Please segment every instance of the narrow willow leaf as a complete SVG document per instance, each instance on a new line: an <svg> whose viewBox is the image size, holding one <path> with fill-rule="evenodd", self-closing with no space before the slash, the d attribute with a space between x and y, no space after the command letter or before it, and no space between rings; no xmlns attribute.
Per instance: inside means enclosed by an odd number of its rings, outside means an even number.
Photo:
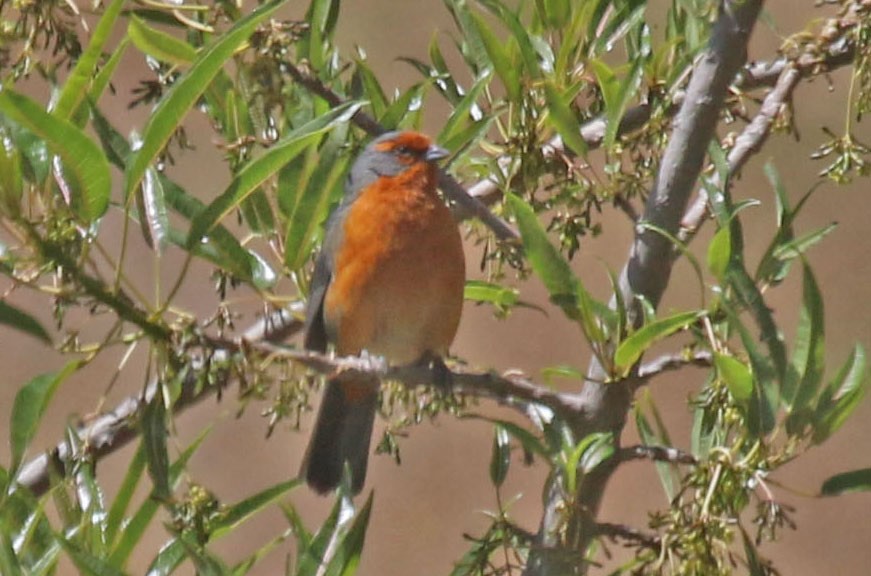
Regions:
<svg viewBox="0 0 871 576"><path fill-rule="evenodd" d="M566 146L576 154L584 156L587 152L587 145L580 132L580 124L577 116L571 108L569 104L574 97L574 90L569 91L567 95L562 94L553 82L548 81L544 83L548 112L548 119L562 139Z"/></svg>
<svg viewBox="0 0 871 576"><path fill-rule="evenodd" d="M271 0L236 22L232 28L199 52L187 73L182 76L163 97L158 104L144 129L142 146L130 159L125 175L125 196L132 194L142 179L148 166L152 165L159 154L189 111L240 45L247 40L255 28L283 4L285 0Z"/></svg>
<svg viewBox="0 0 871 576"><path fill-rule="evenodd" d="M506 48L499 40L484 19L473 12L471 20L475 25L482 42L492 68L501 81L508 95L509 100L513 102L520 102L522 95L522 88L519 67L513 62L510 54Z"/></svg>
<svg viewBox="0 0 871 576"><path fill-rule="evenodd" d="M706 311L690 311L676 314L668 317L655 320L644 325L621 342L614 355L615 366L620 372L625 373L635 364L649 347L660 340L690 325L706 314Z"/></svg>
<svg viewBox="0 0 871 576"><path fill-rule="evenodd" d="M127 33L129 37L135 46L143 53L159 61L175 65L186 65L192 62L197 56L197 50L189 44L171 35L148 26L139 18L132 16L129 21Z"/></svg>
<svg viewBox="0 0 871 576"><path fill-rule="evenodd" d="M388 99L376 76L364 61L357 60L355 70L355 78L363 88L361 100L367 100L372 110L372 114L377 118L381 118L384 114L389 106Z"/></svg>
<svg viewBox="0 0 871 576"><path fill-rule="evenodd" d="M64 551L76 567L81 575L94 576L125 576L123 572L113 567L110 563L103 559L82 548L73 541L62 536L58 540Z"/></svg>
<svg viewBox="0 0 871 576"><path fill-rule="evenodd" d="M236 176L224 192L192 220L187 246L195 247L223 217L239 206L239 204L267 180L274 175L285 165L302 152L325 132L338 123L346 122L360 109L361 103L351 102L336 108L326 115L316 118L293 131L273 146L264 154L244 167Z"/></svg>
<svg viewBox="0 0 871 576"><path fill-rule="evenodd" d="M30 335L49 345L52 343L51 338L43 326L34 318L30 315L11 305L3 301L0 301L0 324L8 326Z"/></svg>
<svg viewBox="0 0 871 576"><path fill-rule="evenodd" d="M141 442L128 466L120 487L114 498L106 519L105 538L109 546L114 545L116 536L121 528L130 503L141 478L145 470L146 463L144 450L144 446Z"/></svg>
<svg viewBox="0 0 871 576"><path fill-rule="evenodd" d="M440 143L449 150L454 151L459 148L458 136L469 124L479 124L486 120L476 120L476 116L481 112L477 102L481 95L489 85L492 78L491 74L487 73L480 76L465 95L454 105L450 116L436 139Z"/></svg>
<svg viewBox="0 0 871 576"><path fill-rule="evenodd" d="M148 246L160 254L166 245L169 228L169 221L166 208L165 195L161 178L156 169L149 167L146 171L142 183L135 195L139 212L139 219L142 232Z"/></svg>
<svg viewBox="0 0 871 576"><path fill-rule="evenodd" d="M12 457L12 462L10 466L10 476L15 477L29 443L33 438L38 428L40 421L54 394L62 382L80 367L80 361L69 362L60 372L47 373L37 376L17 391L13 404L10 422L10 445Z"/></svg>
<svg viewBox="0 0 871 576"><path fill-rule="evenodd" d="M517 15L500 2L493 0L480 0L481 4L497 16L505 25L511 35L515 40L519 49L523 65L527 73L532 79L537 80L541 78L543 74L539 61L539 57L534 46L533 41L527 29L520 20Z"/></svg>
<svg viewBox="0 0 871 576"><path fill-rule="evenodd" d="M158 393L151 401L147 403L142 411L141 421L142 435L148 471L154 487L153 492L155 498L161 501L168 501L172 494L169 471L170 467L167 445L168 434L166 417L167 413L162 395Z"/></svg>
<svg viewBox="0 0 871 576"><path fill-rule="evenodd" d="M543 283L550 294L551 299L561 304L568 315L573 318L577 317L576 295L579 282L565 259L550 242L545 231L530 205L514 194L508 193L506 197L508 206L516 219L526 253L533 270Z"/></svg>
<svg viewBox="0 0 871 576"><path fill-rule="evenodd" d="M4 114L45 141L48 146L63 162L65 177L70 180L72 192L76 195L71 198L72 208L78 216L87 222L92 222L102 216L107 209L111 190L111 180L108 161L98 146L83 132L68 120L56 117L44 111L42 107L34 101L9 89L0 90L0 113Z"/></svg>
<svg viewBox="0 0 871 576"><path fill-rule="evenodd" d="M112 566L123 568L132 553L139 545L145 531L157 512L159 505L153 489L150 497L146 498L121 531L117 542L112 550L109 560ZM169 469L169 480L170 490L175 489L190 459L196 452L211 431L211 427L207 427L199 435L179 456ZM140 450L144 453L147 448L143 439ZM147 574L152 575L151 570Z"/></svg>
<svg viewBox="0 0 871 576"><path fill-rule="evenodd" d="M655 446L672 447L671 441L648 388L644 389L640 395L634 409L636 424L642 443L646 446ZM668 503L672 501L677 492L676 488L679 484L676 474L676 467L673 463L657 461L655 466ZM644 412L650 412L657 425L657 430L652 427Z"/></svg>
<svg viewBox="0 0 871 576"><path fill-rule="evenodd" d="M867 388L866 375L866 357L864 349L861 345L857 344L849 357L835 378L821 394L817 404L812 440L818 444L827 439L842 426L857 407L864 396Z"/></svg>
<svg viewBox="0 0 871 576"><path fill-rule="evenodd" d="M719 377L724 381L732 396L739 401L745 401L749 399L753 393L753 376L749 367L738 359L734 357L723 354L714 354L714 364L717 370Z"/></svg>
<svg viewBox="0 0 871 576"><path fill-rule="evenodd" d="M719 229L712 239L708 247L707 256L707 262L708 268L718 282L722 284L725 280L725 276L731 257L731 229L728 225Z"/></svg>
<svg viewBox="0 0 871 576"><path fill-rule="evenodd" d="M499 311L504 313L508 311L513 307L518 304L519 296L519 291L513 287L502 286L498 284L481 281L472 280L466 282L464 293L464 299L470 301L480 303L488 303L492 305Z"/></svg>
<svg viewBox="0 0 871 576"><path fill-rule="evenodd" d="M866 492L871 491L871 468L865 468L842 473L832 476L823 482L820 492L822 496L831 496L854 492Z"/></svg>
<svg viewBox="0 0 871 576"><path fill-rule="evenodd" d="M502 486L509 470L510 466L511 454L510 437L507 430L497 424L494 428L494 436L489 469L491 482L497 488Z"/></svg>
<svg viewBox="0 0 871 576"><path fill-rule="evenodd" d="M330 207L342 194L345 174L351 159L345 148L349 126L340 124L329 135L319 150L313 143L305 157L300 157L296 160L301 162L298 167L291 166L281 169L278 178L280 199L283 203L286 216L286 228L284 261L289 270L297 271L304 267L311 255L312 247L317 239Z"/></svg>
<svg viewBox="0 0 871 576"><path fill-rule="evenodd" d="M99 21L91 34L86 48L78 58L74 67L62 85L61 93L52 113L58 118L69 120L84 98L89 92L86 88L93 78L105 44L113 31L114 25L125 3L125 0L113 0L104 9Z"/></svg>
<svg viewBox="0 0 871 576"><path fill-rule="evenodd" d="M621 80L613 69L601 60L595 59L590 62L596 76L604 99L606 122L606 131L603 144L606 148L611 146L615 141L618 133L621 120L629 104L636 95L639 84L643 76L643 67L639 61L633 64L625 78Z"/></svg>
<svg viewBox="0 0 871 576"><path fill-rule="evenodd" d="M356 514L352 524L329 560L323 576L350 576L354 574L361 558L373 502L373 493L370 492L365 504Z"/></svg>
<svg viewBox="0 0 871 576"><path fill-rule="evenodd" d="M803 411L817 395L825 370L825 326L822 294L810 267L804 262L803 271L803 286L802 303L794 345L793 356L782 390L782 395L785 406L792 412Z"/></svg>
<svg viewBox="0 0 871 576"><path fill-rule="evenodd" d="M212 527L212 539L217 539L231 532L235 528L300 484L302 480L296 479L281 482L259 492L233 505L226 507L217 521Z"/></svg>

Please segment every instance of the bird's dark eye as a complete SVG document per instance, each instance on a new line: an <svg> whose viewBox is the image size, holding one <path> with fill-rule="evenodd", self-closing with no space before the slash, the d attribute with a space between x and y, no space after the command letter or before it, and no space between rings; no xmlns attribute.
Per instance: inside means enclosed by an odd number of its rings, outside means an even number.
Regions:
<svg viewBox="0 0 871 576"><path fill-rule="evenodd" d="M407 146L403 145L398 147L395 150L398 154L403 155L408 155L412 154L412 150Z"/></svg>

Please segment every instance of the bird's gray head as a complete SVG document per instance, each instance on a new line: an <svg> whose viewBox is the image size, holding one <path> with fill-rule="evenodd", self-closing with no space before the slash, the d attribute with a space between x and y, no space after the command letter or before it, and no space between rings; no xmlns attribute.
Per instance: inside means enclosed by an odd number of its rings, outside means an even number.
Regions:
<svg viewBox="0 0 871 576"><path fill-rule="evenodd" d="M446 150L433 144L430 138L420 133L411 131L385 133L369 143L353 164L347 181L347 191L353 194L371 184L379 178L396 176L414 166L434 162L448 155Z"/></svg>

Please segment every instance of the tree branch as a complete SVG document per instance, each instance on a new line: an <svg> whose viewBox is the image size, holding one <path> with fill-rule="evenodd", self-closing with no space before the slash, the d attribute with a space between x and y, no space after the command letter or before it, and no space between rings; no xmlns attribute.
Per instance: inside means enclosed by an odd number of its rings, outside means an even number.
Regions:
<svg viewBox="0 0 871 576"><path fill-rule="evenodd" d="M761 7L762 0L726 1L722 5L707 48L698 58L686 92L686 97L676 117L673 134L664 153L659 174L646 204L643 221L652 225L638 229L618 286L628 310L630 321L636 326L642 319L638 303L642 298L656 307L668 283L672 265L672 245L669 239L653 229L662 230L673 236L678 233L681 220L702 167L708 144L712 138L731 83L745 62L747 43ZM581 392L585 404L590 411L585 425L574 431L576 438L582 438L593 431L611 432L618 439L623 428L632 398L632 387L618 383L603 384L607 379L606 369L594 359L588 371L588 379ZM559 548L565 515L560 512L563 502L559 477L554 477L547 491L545 510L539 530L537 545L531 553L525 575L530 576L547 576L565 573L566 567L557 560L554 551ZM583 513L577 519L578 526L568 527L577 536L577 550L584 552L597 533L593 520L598 512L607 482L618 463L615 458L600 465L585 477L582 491L574 496ZM580 565L575 571L582 574L586 568Z"/></svg>
<svg viewBox="0 0 871 576"><path fill-rule="evenodd" d="M48 452L27 462L22 468L16 479L17 483L28 488L37 496L42 495L49 487L52 470L60 470L61 474L83 458L97 460L122 448L137 437L140 432L137 419L140 409L152 399L163 383L154 378L139 395L126 397L110 411L92 418L78 427L75 433L83 447L83 453L72 453L69 442L61 442ZM283 340L300 329L301 323L290 310L279 310L258 322L246 332L244 338L255 340ZM198 376L203 366L198 365L188 372L182 383L180 396L173 406L174 413L181 412L230 385L229 375L205 388L200 388ZM220 348L211 356L215 360L228 357L232 351Z"/></svg>

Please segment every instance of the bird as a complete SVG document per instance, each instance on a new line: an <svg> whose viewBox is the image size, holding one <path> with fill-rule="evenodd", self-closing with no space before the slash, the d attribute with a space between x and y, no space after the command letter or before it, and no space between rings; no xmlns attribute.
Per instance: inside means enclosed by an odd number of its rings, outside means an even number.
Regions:
<svg viewBox="0 0 871 576"><path fill-rule="evenodd" d="M304 332L304 347L312 351L325 352L330 344L338 356L367 355L394 365L441 361L456 336L462 310L465 275L465 261L460 230L450 211L437 192L438 162L449 153L415 130L384 133L367 145L354 161L346 181L343 198L326 223L323 242L311 277ZM350 470L352 494L359 493L365 481L370 443L378 401L378 380L345 372L328 377L316 422L299 472L313 490L324 495L340 486L346 462Z"/></svg>

